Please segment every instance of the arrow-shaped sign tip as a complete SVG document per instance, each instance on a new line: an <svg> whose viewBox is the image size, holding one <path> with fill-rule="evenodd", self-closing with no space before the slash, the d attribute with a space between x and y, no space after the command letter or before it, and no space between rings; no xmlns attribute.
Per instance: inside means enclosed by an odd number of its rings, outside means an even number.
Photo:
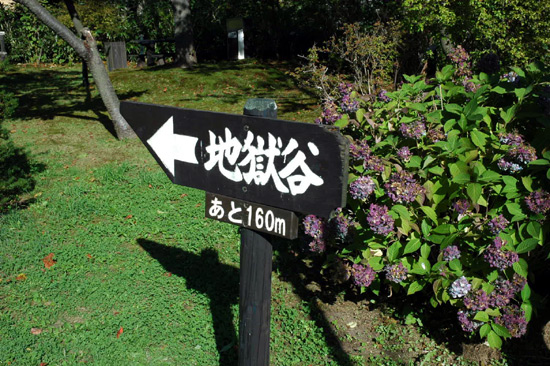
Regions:
<svg viewBox="0 0 550 366"><path fill-rule="evenodd" d="M193 164L199 164L195 154L195 150L198 139L197 137L185 135L178 135L174 133L174 127L173 116L171 116L155 133L152 137L147 140L148 144L158 157L166 169L168 169L173 176L175 175L175 160Z"/></svg>

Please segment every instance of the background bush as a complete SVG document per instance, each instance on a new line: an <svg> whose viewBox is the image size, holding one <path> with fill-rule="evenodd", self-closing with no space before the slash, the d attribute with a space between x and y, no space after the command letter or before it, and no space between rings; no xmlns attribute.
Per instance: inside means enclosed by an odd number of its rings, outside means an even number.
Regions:
<svg viewBox="0 0 550 366"><path fill-rule="evenodd" d="M550 41L547 30L550 25L550 0L477 1L464 0L427 2L420 0L375 0L371 1L341 0L318 1L308 0L282 2L278 1L238 0L230 2L219 0L191 1L193 29L195 45L199 60L225 59L227 54L226 19L234 17L244 18L246 54L250 57L292 59L305 54L315 44L323 44L347 24L355 24L362 32L377 37L391 35L398 29L400 42L388 44L374 43L375 48L386 47L392 60L403 73L412 74L423 70L431 75L436 61L442 66L451 47L461 44L472 56L474 66L487 54L496 55L504 66L524 66L533 61L548 58ZM173 38L173 14L170 0L153 1L107 0L91 1L79 1L75 4L84 24L90 28L100 41L137 40L142 35L148 39ZM51 62L62 63L76 60L71 49L19 5L8 8L0 5L0 29L7 31L10 56L17 62ZM41 0L42 4L65 24L72 28L64 3L58 0ZM158 44L159 52L173 51L173 44ZM138 45L127 43L130 54L139 52ZM337 39L342 45L348 41ZM347 35L345 31L337 36Z"/></svg>

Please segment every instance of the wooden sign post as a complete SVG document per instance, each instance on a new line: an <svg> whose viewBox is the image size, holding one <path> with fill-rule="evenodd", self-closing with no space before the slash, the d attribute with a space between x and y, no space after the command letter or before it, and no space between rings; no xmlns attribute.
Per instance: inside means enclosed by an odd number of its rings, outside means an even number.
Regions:
<svg viewBox="0 0 550 366"><path fill-rule="evenodd" d="M121 113L173 182L207 191L205 210L206 217L241 226L239 329L239 366L269 366L269 355L272 255L271 235L292 239L297 238L298 220L294 212L328 217L335 208L345 206L346 195L349 142L335 128L305 123L277 120L277 105L271 99L251 99L246 102L243 115L237 115L185 109L133 102L121 102Z"/></svg>
<svg viewBox="0 0 550 366"><path fill-rule="evenodd" d="M239 336L239 366L250 366L254 365L269 366L270 323L272 257L272 246L268 237L250 229L242 228L241 233L240 262ZM277 118L277 108L274 100L260 99L247 100L244 109L244 115L272 118Z"/></svg>

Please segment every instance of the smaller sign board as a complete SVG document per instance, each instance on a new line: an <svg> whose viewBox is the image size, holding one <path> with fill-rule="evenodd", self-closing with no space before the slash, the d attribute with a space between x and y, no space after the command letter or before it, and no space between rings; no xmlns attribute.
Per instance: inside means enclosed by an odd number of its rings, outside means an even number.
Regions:
<svg viewBox="0 0 550 366"><path fill-rule="evenodd" d="M207 218L215 219L221 221L242 226L246 228L289 239L293 239L297 238L298 228L298 218L293 212L263 205L244 201L220 195L206 192L206 197L205 214Z"/></svg>

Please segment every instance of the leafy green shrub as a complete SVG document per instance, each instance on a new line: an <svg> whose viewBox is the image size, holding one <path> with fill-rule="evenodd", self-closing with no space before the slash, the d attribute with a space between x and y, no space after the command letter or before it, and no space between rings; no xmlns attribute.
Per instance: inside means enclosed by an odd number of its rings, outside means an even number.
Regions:
<svg viewBox="0 0 550 366"><path fill-rule="evenodd" d="M500 347L503 338L522 337L532 316L533 307L530 287L541 258L548 258L549 248L548 242L550 203L550 153L549 148L550 116L550 91L548 74L533 63L524 70L517 68L506 74L480 74L472 76L469 71L449 65L437 73L435 79L425 81L422 76L405 76L406 82L395 92L382 91L376 96L359 95L349 83L340 85L340 94L317 122L339 126L351 141L349 193L348 206L339 210L328 220L309 215L304 220L305 233L310 237L309 250L325 256L330 264L346 267L349 280L362 290L378 295L384 285L393 292L425 295L433 307L449 304L457 309L457 317L464 331L476 332L494 347ZM465 61L458 56L457 63Z"/></svg>
<svg viewBox="0 0 550 366"><path fill-rule="evenodd" d="M361 92L371 94L379 87L393 83L393 77L398 68L397 61L398 52L397 51L401 36L398 24L389 24L383 25L378 23L371 29L366 31L358 24L347 24L340 29L341 34L334 36L321 47L314 46L310 49L306 58L307 64L297 69L295 75L306 85L314 88L318 93L325 103L331 101L338 92L338 87L345 79L347 75L351 75L356 86Z"/></svg>
<svg viewBox="0 0 550 366"><path fill-rule="evenodd" d="M74 51L65 41L60 38L49 28L41 22L23 6L17 4L12 6L0 5L0 29L6 32L6 45L8 49L8 54L11 60L17 62L52 62L61 63L74 61L77 57ZM43 5L52 10L54 15L58 14L59 10L54 7L50 7L42 0Z"/></svg>
<svg viewBox="0 0 550 366"><path fill-rule="evenodd" d="M13 94L0 91L0 189L0 212L4 211L9 208L14 201L23 193L30 191L34 188L34 181L31 176L32 167L28 160L24 151L20 148L16 147L9 138L9 132L2 128L1 122L11 117L16 108L18 103Z"/></svg>
<svg viewBox="0 0 550 366"><path fill-rule="evenodd" d="M535 0L511 0L504 2L497 0L471 1L457 0L451 1L447 0L427 2L423 0L404 0L400 5L404 27L417 37L436 38L447 38L456 44L461 44L471 51L475 60L479 60L480 56L489 51L496 53L503 61L505 65L524 65L537 60L542 62L542 57L548 57L548 49L550 45L550 35L547 30L550 25L548 14L550 10L550 2Z"/></svg>

